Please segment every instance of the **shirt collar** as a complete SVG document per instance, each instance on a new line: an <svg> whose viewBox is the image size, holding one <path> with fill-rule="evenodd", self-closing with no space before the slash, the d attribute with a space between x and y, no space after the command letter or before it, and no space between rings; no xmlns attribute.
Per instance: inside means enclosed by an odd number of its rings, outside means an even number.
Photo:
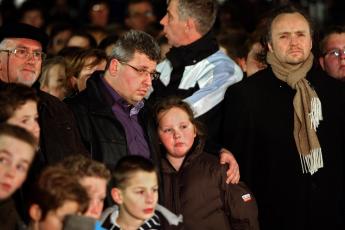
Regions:
<svg viewBox="0 0 345 230"><path fill-rule="evenodd" d="M131 116L137 115L144 106L144 100L142 100L138 102L134 105L129 104L129 103L118 94L106 81L103 76L101 79L106 89L110 94L112 99L113 99L112 105L117 104L125 111L129 113L130 117Z"/></svg>

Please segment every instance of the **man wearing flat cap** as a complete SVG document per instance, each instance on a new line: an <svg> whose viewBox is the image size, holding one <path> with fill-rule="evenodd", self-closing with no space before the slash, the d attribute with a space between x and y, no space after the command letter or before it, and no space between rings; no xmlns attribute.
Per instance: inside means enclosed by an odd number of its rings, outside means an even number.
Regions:
<svg viewBox="0 0 345 230"><path fill-rule="evenodd" d="M47 35L39 29L29 25L17 23L19 24L6 25L0 28L0 89L6 87L7 83L21 83L32 87L40 75L42 62L45 57L44 49L47 45L48 39ZM82 144L73 115L66 105L57 98L37 89L37 94L39 98L39 104L38 109L40 130L40 140L39 153L37 156L32 168L34 174L38 173L44 166L57 162L69 155L79 153L87 153Z"/></svg>

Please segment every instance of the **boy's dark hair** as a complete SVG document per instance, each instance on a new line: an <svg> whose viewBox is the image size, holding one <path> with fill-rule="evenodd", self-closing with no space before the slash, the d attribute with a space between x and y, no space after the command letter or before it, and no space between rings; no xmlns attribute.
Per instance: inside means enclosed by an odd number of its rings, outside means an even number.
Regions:
<svg viewBox="0 0 345 230"><path fill-rule="evenodd" d="M0 123L6 122L6 121L14 115L15 110L17 110L17 109L28 101L31 101L38 102L38 98L36 94L35 90L25 85L16 83L9 83L1 87L0 92Z"/></svg>
<svg viewBox="0 0 345 230"><path fill-rule="evenodd" d="M7 136L12 137L19 140L24 142L28 144L32 147L34 152L37 149L38 141L32 134L25 129L21 127L5 123L1 124L0 125L0 138L3 136Z"/></svg>
<svg viewBox="0 0 345 230"><path fill-rule="evenodd" d="M325 48L326 41L327 41L330 35L336 34L340 34L345 33L345 26L341 25L335 25L333 26L328 27L322 32L322 36L321 39L319 43L319 50L321 55L324 55L326 51Z"/></svg>
<svg viewBox="0 0 345 230"><path fill-rule="evenodd" d="M184 102L181 98L175 96L171 96L160 100L155 104L154 109L154 113L157 127L159 124L158 117L159 113L169 110L172 108L179 108L186 112L188 116L191 123L195 126L196 130L196 132L199 138L205 138L205 133L203 125L198 121L194 118L194 114L188 103Z"/></svg>
<svg viewBox="0 0 345 230"><path fill-rule="evenodd" d="M103 163L93 160L82 155L78 154L79 155L73 155L66 158L57 165L59 165L70 171L70 173L78 177L78 179L81 179L85 177L95 177L102 178L108 181L109 181L111 176L110 172Z"/></svg>
<svg viewBox="0 0 345 230"><path fill-rule="evenodd" d="M126 183L133 173L140 171L149 172L155 172L157 176L157 181L158 179L157 170L156 168L151 161L141 156L135 155L129 155L131 156L126 156L120 159L116 165L112 176L113 178L113 183L114 187L123 188L125 187L125 183Z"/></svg>
<svg viewBox="0 0 345 230"><path fill-rule="evenodd" d="M78 203L79 207L79 211L83 213L87 210L89 203L89 198L87 192L78 181L78 178L70 173L70 171L58 166L49 166L41 173L34 186L30 198L30 204L36 204L40 207L42 214L41 220L44 220L46 216L49 211L58 209L60 207L67 201L74 201Z"/></svg>

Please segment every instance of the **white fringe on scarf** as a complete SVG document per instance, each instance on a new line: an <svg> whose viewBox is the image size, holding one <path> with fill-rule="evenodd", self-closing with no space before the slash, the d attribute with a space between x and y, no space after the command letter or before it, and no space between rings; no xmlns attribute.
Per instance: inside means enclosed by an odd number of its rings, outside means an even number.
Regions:
<svg viewBox="0 0 345 230"><path fill-rule="evenodd" d="M312 149L308 155L304 156L303 157L300 153L300 157L302 168L303 173L307 173L309 172L312 176L316 171L317 173L318 169L323 167L323 160L321 147L316 149ZM311 101L311 112L309 113L310 123L311 121L311 126L315 132L321 120L323 120L321 104L319 98L315 97L313 97Z"/></svg>
<svg viewBox="0 0 345 230"><path fill-rule="evenodd" d="M309 114L310 121L312 126L314 130L315 132L318 126L320 121L323 120L321 105L319 98L315 97L314 96L311 100L311 112Z"/></svg>
<svg viewBox="0 0 345 230"><path fill-rule="evenodd" d="M321 148L317 148L319 149L315 149L311 150L311 153L305 156L302 156L300 153L300 158L302 166L302 169L303 173L307 173L309 172L312 176L316 171L317 173L318 169L323 167L323 161Z"/></svg>

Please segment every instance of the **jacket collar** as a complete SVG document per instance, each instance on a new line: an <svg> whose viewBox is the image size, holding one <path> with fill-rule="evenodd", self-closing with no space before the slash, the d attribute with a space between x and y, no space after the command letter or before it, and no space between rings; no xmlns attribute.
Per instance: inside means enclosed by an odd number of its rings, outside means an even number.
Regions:
<svg viewBox="0 0 345 230"><path fill-rule="evenodd" d="M166 55L167 59L171 62L174 69L190 65L193 65L214 53L219 49L216 39L212 31L210 31L202 37L196 41L188 45L179 47L175 47L171 48L169 52Z"/></svg>
<svg viewBox="0 0 345 230"><path fill-rule="evenodd" d="M194 141L192 148L190 150L187 154L178 172L174 169L174 168L170 163L166 157L163 158L162 169L163 172L166 173L177 173L183 171L184 169L189 167L197 157L199 157L202 152L203 152L205 141L201 138L197 137Z"/></svg>

